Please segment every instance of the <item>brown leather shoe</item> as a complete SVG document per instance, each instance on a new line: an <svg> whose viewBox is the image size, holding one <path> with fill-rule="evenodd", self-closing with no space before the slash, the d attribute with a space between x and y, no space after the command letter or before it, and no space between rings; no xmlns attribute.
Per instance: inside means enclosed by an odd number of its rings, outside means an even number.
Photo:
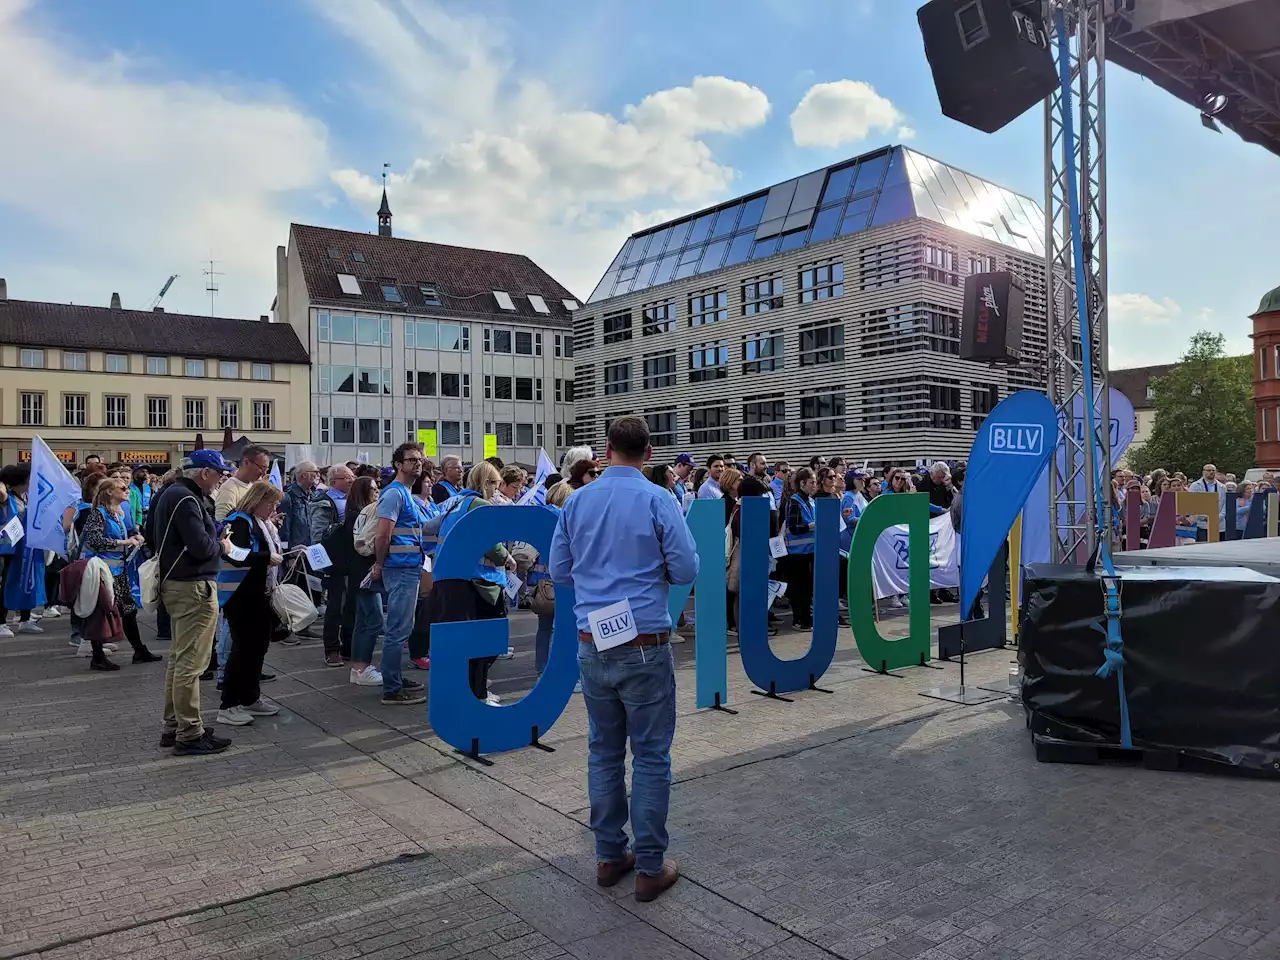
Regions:
<svg viewBox="0 0 1280 960"><path fill-rule="evenodd" d="M672 861L665 861L661 873L656 875L638 874L636 878L635 895L636 900L640 902L649 902L654 900L664 892L675 884L679 876L678 868Z"/></svg>
<svg viewBox="0 0 1280 960"><path fill-rule="evenodd" d="M633 870L635 866L635 855L629 850L621 861L597 861L597 885L604 887L611 887L617 884L625 875Z"/></svg>

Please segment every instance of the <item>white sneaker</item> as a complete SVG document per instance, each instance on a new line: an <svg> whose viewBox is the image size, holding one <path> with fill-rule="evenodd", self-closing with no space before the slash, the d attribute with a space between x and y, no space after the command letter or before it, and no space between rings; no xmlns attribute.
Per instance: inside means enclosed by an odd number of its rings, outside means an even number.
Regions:
<svg viewBox="0 0 1280 960"><path fill-rule="evenodd" d="M349 675L349 682L361 686L382 686L382 676L379 670L370 664L361 670L351 669Z"/></svg>
<svg viewBox="0 0 1280 960"><path fill-rule="evenodd" d="M254 718L244 707L238 706L234 706L227 709L220 709L216 718L216 722L221 724L237 726L242 726L252 723Z"/></svg>
<svg viewBox="0 0 1280 960"><path fill-rule="evenodd" d="M278 714L281 708L274 702L260 697L256 702L242 708L246 712L252 716L274 716Z"/></svg>
<svg viewBox="0 0 1280 960"><path fill-rule="evenodd" d="M575 683L575 684L573 693L578 694L582 694L582 685L580 680Z"/></svg>
<svg viewBox="0 0 1280 960"><path fill-rule="evenodd" d="M93 652L91 642L82 639L77 646L77 655L83 657L91 657ZM115 653L118 649L118 645L108 642L103 644L103 649L105 653Z"/></svg>
<svg viewBox="0 0 1280 960"><path fill-rule="evenodd" d="M514 658L515 652L514 647L508 647L505 654L498 655L498 659L509 660Z"/></svg>
<svg viewBox="0 0 1280 960"><path fill-rule="evenodd" d="M494 694L489 694L486 698L486 704L493 706L497 706L501 704L501 700L500 697Z"/></svg>
<svg viewBox="0 0 1280 960"><path fill-rule="evenodd" d="M45 608L43 615L43 618L48 619L58 618L62 616L58 606L52 605Z"/></svg>
<svg viewBox="0 0 1280 960"><path fill-rule="evenodd" d="M14 638L15 634L14 633L7 624L0 624L0 639Z"/></svg>
<svg viewBox="0 0 1280 960"><path fill-rule="evenodd" d="M904 605L902 599L897 596L893 596L888 599L888 605L892 608L902 608Z"/></svg>
<svg viewBox="0 0 1280 960"><path fill-rule="evenodd" d="M31 621L24 621L19 624L17 631L20 634L40 634L44 632L43 628Z"/></svg>

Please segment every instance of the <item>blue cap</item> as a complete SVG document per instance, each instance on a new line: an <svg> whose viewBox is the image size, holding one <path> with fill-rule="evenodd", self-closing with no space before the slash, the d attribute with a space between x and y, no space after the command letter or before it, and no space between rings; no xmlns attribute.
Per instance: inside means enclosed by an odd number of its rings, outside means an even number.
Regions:
<svg viewBox="0 0 1280 960"><path fill-rule="evenodd" d="M860 469L855 468L846 472L844 479L846 483L858 479L866 479L866 474Z"/></svg>
<svg viewBox="0 0 1280 960"><path fill-rule="evenodd" d="M189 458L190 468L195 469L215 469L225 473L231 473L233 468L226 462L218 451L207 449L193 451Z"/></svg>
<svg viewBox="0 0 1280 960"><path fill-rule="evenodd" d="M695 466L696 464L695 458L691 454L683 453L676 457L675 462L676 465L682 465Z"/></svg>

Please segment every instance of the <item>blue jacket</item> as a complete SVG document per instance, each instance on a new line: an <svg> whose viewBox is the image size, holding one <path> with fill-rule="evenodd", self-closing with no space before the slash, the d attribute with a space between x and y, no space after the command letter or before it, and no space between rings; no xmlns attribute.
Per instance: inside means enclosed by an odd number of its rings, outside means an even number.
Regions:
<svg viewBox="0 0 1280 960"><path fill-rule="evenodd" d="M282 508L284 519L281 529L281 539L291 547L313 545L313 521L318 505L324 494L318 491L308 492L295 482L290 484L285 492Z"/></svg>

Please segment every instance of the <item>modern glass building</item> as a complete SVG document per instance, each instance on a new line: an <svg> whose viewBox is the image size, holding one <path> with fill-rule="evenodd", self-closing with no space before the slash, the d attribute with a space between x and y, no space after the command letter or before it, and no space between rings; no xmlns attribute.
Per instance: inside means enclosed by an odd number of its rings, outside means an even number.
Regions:
<svg viewBox="0 0 1280 960"><path fill-rule="evenodd" d="M874 464L966 456L982 418L1010 388L1043 387L1046 344L1043 213L1038 203L904 147L884 148L635 234L625 242L582 310L574 314L576 433L580 441L601 445L612 417L633 412L647 417L656 446L676 452L746 454L757 448L792 459L838 453ZM964 276L997 269L1014 271L1027 286L1022 364L1009 370L958 359Z"/></svg>

